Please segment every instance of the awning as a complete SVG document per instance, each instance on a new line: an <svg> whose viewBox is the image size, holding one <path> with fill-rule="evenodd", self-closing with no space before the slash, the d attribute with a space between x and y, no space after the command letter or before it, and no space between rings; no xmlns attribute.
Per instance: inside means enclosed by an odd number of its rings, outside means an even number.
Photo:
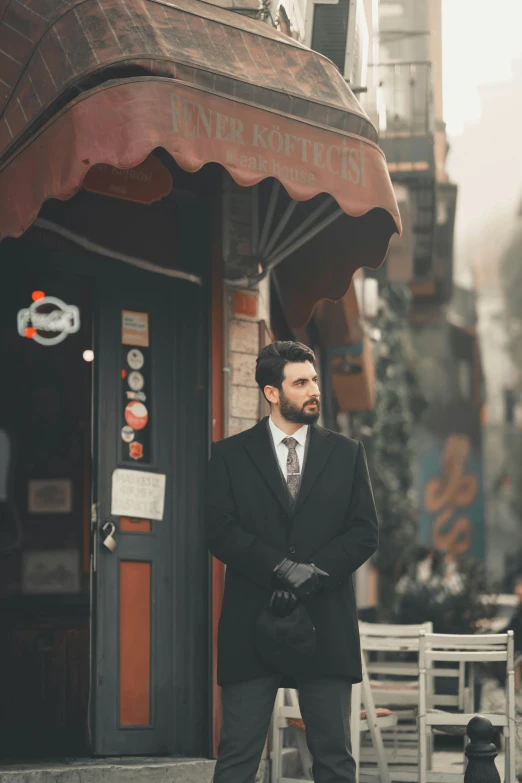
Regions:
<svg viewBox="0 0 522 783"><path fill-rule="evenodd" d="M339 350L331 358L332 387L336 396L339 408L342 412L357 412L371 410L375 407L375 389L374 362L372 346L369 337L364 336L358 345Z"/></svg>
<svg viewBox="0 0 522 783"><path fill-rule="evenodd" d="M373 409L375 402L375 386L373 353L370 339L361 325L362 319L354 283L352 283L343 298L335 303L324 300L318 303L314 311L314 319L324 344L328 351L332 388L336 398L338 409L343 412L359 412ZM363 281L361 269L357 274Z"/></svg>
<svg viewBox="0 0 522 783"><path fill-rule="evenodd" d="M394 235L391 239L386 260L387 280L392 283L409 283L413 277L416 240L416 235L414 229L416 222L416 200L407 184L394 182L394 189L397 201L399 205L402 221L402 236Z"/></svg>
<svg viewBox="0 0 522 783"><path fill-rule="evenodd" d="M378 148L376 132L333 63L265 24L196 0L168 3L155 0L66 0L60 3L33 0L30 10L15 0L9 0L0 27L0 41L9 42L13 52L0 45L0 107L0 237L21 235L34 221L43 202L49 198L69 199L80 187L88 168L103 161L121 169L135 167L156 147L164 147L182 168L192 173L211 161L223 165L239 185L251 186L270 176L280 181L292 199L303 202L321 193L331 194L343 212L355 219L372 213L371 230L378 233L385 251L368 259L371 267L382 263L391 234L400 230L400 219L383 152Z"/></svg>

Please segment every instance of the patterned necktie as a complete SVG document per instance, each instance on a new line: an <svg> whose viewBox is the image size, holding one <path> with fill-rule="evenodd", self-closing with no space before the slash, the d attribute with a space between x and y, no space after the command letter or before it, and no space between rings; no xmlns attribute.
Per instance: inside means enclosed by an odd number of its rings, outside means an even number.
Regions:
<svg viewBox="0 0 522 783"><path fill-rule="evenodd" d="M299 488L300 480L300 469L298 456L296 450L297 440L292 437L287 437L282 440L282 443L288 448L287 463L287 486L292 497L295 501Z"/></svg>

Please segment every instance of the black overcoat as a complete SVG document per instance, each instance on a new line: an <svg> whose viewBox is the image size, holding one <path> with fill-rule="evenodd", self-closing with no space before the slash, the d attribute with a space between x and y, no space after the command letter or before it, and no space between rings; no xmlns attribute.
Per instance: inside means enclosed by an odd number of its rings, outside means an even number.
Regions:
<svg viewBox="0 0 522 783"><path fill-rule="evenodd" d="M218 635L218 681L219 685L274 674L260 658L255 645L255 627L257 619L271 593L274 568L285 556L298 562L313 562L329 574L323 592L307 600L307 608L316 630L316 652L310 669L316 677L336 676L356 682L361 680L361 662L353 574L376 550L378 535L377 518L364 450L362 443L315 425L311 426L310 441L298 498L292 506L274 454L266 418L251 429L213 444L209 465L206 499L206 522L209 550L227 566L223 602Z"/></svg>

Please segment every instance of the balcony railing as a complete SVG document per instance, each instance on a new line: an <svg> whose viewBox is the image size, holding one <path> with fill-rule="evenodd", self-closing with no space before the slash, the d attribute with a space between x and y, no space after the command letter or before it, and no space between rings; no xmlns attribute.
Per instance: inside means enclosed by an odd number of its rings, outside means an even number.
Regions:
<svg viewBox="0 0 522 783"><path fill-rule="evenodd" d="M397 63L386 63L372 66L376 72L374 76L379 95L379 121L381 137L397 137L430 135L433 130L433 107L431 62L399 62Z"/></svg>

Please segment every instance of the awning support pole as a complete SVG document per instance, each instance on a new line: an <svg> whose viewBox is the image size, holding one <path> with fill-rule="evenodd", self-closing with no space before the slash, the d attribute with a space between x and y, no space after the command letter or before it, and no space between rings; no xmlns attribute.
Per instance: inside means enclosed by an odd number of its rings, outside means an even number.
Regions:
<svg viewBox="0 0 522 783"><path fill-rule="evenodd" d="M276 257L291 243L310 225L335 201L331 197L324 200L299 226L286 237L275 251L275 255ZM267 254L266 260L271 261Z"/></svg>
<svg viewBox="0 0 522 783"><path fill-rule="evenodd" d="M199 285L203 285L203 281L202 277L175 269L166 268L154 263L105 247L94 242L83 236L49 220L41 218L37 218L33 225L61 236L90 252L127 263L133 266L169 277L181 279Z"/></svg>
<svg viewBox="0 0 522 783"><path fill-rule="evenodd" d="M265 268L265 273L272 270L276 266L282 262L286 258L319 233L325 228L345 213L339 208L333 212L294 242L284 250L274 257Z"/></svg>
<svg viewBox="0 0 522 783"><path fill-rule="evenodd" d="M289 203L277 227L273 233L266 247L263 255L268 258L274 246L292 215L296 207L298 202L292 199Z"/></svg>

